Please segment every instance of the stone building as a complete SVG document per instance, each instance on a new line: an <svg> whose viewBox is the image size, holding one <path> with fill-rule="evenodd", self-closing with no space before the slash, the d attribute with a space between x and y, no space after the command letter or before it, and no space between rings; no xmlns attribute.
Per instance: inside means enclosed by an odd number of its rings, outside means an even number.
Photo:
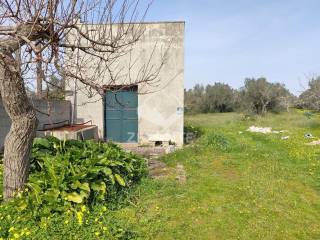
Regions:
<svg viewBox="0 0 320 240"><path fill-rule="evenodd" d="M161 64L161 53L164 49L168 49L168 54L164 65L158 76L158 82L154 85L150 85L142 83L127 88L120 82L114 85L112 90L106 90L104 97L97 95L89 96L78 89L84 86L76 80L71 78L67 79L68 90L72 93L67 98L73 105L73 117L75 123L82 123L92 121L94 125L98 126L99 139L110 140L123 143L137 143L141 145L148 144L166 144L171 142L179 146L183 146L184 110L184 38L185 26L184 22L157 22L155 23L144 23L144 30L143 35L139 42L133 46L133 55L138 56L136 65L141 66L152 55L150 59L151 64L157 65ZM76 56L74 52L70 51L67 54L66 61L75 61ZM89 65L85 72L89 75L93 75L92 70ZM124 64L129 61L129 57L125 56L120 61ZM99 81L107 83L107 79L99 79ZM91 26L94 32L95 25ZM133 72L132 76L138 74Z"/></svg>

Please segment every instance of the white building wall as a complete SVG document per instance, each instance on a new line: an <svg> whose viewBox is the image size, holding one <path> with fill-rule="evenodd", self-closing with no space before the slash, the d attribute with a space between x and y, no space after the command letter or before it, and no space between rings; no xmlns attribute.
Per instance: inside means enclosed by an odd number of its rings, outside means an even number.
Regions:
<svg viewBox="0 0 320 240"><path fill-rule="evenodd" d="M165 22L161 23L146 23L144 35L141 39L134 47L131 58L139 60L132 72L132 77L136 76L142 65L146 63L152 55L150 65L159 66L161 63L163 54L168 48L168 53L167 60L158 77L158 81L151 86L147 84L141 84L138 86L139 92L138 100L139 104L138 111L138 126L139 132L138 140L141 144L158 141L170 141L174 142L179 146L183 146L183 128L184 116L183 112L184 102L184 33L185 29L184 22ZM104 110L103 101L99 95L89 98L85 92L81 90L85 87L75 80L69 79L68 84L70 90L78 89L76 95L67 98L76 106L75 114L77 122L84 122L92 120L94 124L98 126L100 139L104 137ZM129 55L121 59L121 64L127 65L129 61ZM87 74L90 75L90 67L87 68ZM100 79L107 84L108 79Z"/></svg>

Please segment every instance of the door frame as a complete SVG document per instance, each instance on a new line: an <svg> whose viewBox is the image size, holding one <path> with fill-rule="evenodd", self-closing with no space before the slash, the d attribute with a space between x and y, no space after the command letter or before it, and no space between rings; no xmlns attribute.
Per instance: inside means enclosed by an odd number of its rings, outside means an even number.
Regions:
<svg viewBox="0 0 320 240"><path fill-rule="evenodd" d="M139 98L138 89L138 85L111 85L104 89L103 106L103 139L106 143L108 141L107 139L106 112L106 104L105 99L106 101L105 95L106 95L108 91L112 91L117 92L115 91L129 90L136 91L137 93L138 100L137 113L137 142L135 143L139 143L140 133L139 135L140 130L139 123L139 110L138 112L139 104Z"/></svg>

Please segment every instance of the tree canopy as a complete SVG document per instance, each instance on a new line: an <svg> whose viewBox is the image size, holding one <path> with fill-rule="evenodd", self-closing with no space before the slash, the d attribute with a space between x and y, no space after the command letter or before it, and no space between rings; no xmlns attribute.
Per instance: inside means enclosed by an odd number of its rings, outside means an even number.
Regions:
<svg viewBox="0 0 320 240"><path fill-rule="evenodd" d="M237 90L232 88L227 84L217 82L213 85L209 85L205 86L197 84L193 89L187 90L185 92L185 100L186 112L193 113L227 112L236 111L258 114L264 114L270 111L277 112L287 110L292 106L293 106L295 97L290 92L283 84L277 83L269 83L266 78L247 78L244 82L244 86Z"/></svg>
<svg viewBox="0 0 320 240"><path fill-rule="evenodd" d="M316 77L311 79L308 84L308 89L305 90L299 97L298 103L298 107L313 110L320 111L320 77Z"/></svg>

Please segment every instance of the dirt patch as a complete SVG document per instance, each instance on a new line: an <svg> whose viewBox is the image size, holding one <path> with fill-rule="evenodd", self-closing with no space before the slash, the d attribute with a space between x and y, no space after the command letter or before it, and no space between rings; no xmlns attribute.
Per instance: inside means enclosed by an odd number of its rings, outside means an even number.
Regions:
<svg viewBox="0 0 320 240"><path fill-rule="evenodd" d="M185 183L187 181L186 172L184 166L182 164L178 164L176 168L176 175L177 173L176 180L180 183Z"/></svg>
<svg viewBox="0 0 320 240"><path fill-rule="evenodd" d="M154 179L159 180L163 179L167 179L169 178L173 180L174 179L180 183L186 183L187 179L185 170L184 165L180 164L177 164L176 168L171 168L167 166L164 162L157 160L148 160L149 175Z"/></svg>
<svg viewBox="0 0 320 240"><path fill-rule="evenodd" d="M170 174L170 170L165 163L162 162L157 160L150 160L148 161L149 175L154 179L160 179L167 178Z"/></svg>
<svg viewBox="0 0 320 240"><path fill-rule="evenodd" d="M285 185L287 185L286 187L292 191L298 193L300 196L301 200L309 204L316 204L319 202L320 198L320 197L319 193L315 190L305 185L300 182L296 181L290 181Z"/></svg>
<svg viewBox="0 0 320 240"><path fill-rule="evenodd" d="M213 162L212 165L215 175L222 177L225 179L230 180L236 180L239 178L239 174L237 170L233 168L232 168L226 164L227 162L227 160L223 157L218 157L220 158L216 158Z"/></svg>

